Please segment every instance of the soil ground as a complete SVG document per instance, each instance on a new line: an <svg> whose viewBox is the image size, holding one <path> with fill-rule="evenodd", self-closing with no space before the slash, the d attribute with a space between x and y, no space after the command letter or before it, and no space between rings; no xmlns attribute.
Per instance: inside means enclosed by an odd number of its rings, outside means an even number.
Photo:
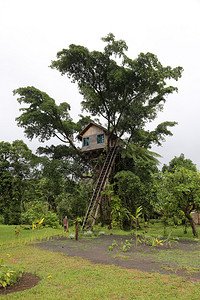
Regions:
<svg viewBox="0 0 200 300"><path fill-rule="evenodd" d="M168 260L161 261L156 259L157 254L161 252L175 250L186 251L189 256L194 251L200 251L200 243L191 241L178 241L178 243L173 243L171 247L163 245L158 248L154 248L151 246L144 244L139 244L136 250L135 241L131 241L131 246L125 253L121 248L121 243L125 243L126 239L130 241L131 237L130 236L106 235L97 238L79 239L78 241L66 239L56 239L36 244L36 246L46 250L65 253L69 256L74 257L80 257L88 260L94 263L109 264L131 269L135 269L148 272L157 272L163 274L172 274L185 277L189 280L200 280L200 258L199 261L199 268L193 268L193 271L181 268L177 261L170 260L170 254L167 254ZM120 246L114 247L112 251L107 250L112 244L114 240Z"/></svg>
<svg viewBox="0 0 200 300"><path fill-rule="evenodd" d="M20 279L18 283L12 286L8 286L6 289L2 288L0 288L0 296L16 292L21 291L32 288L33 287L38 284L38 283L40 280L41 279L37 276L30 273L24 273Z"/></svg>
<svg viewBox="0 0 200 300"><path fill-rule="evenodd" d="M200 253L200 243L193 241L180 241L171 245L171 247L164 245L160 247L152 248L154 247L144 244L139 244L136 250L135 241L132 241L130 247L126 252L122 251L121 244L132 238L130 236L108 235L109 236L104 235L97 238L88 238L80 239L77 241L64 238L55 238L51 240L35 244L35 246L48 251L59 252L65 253L67 255L73 257L80 257L88 260L93 263L97 263L114 265L129 269L135 269L147 272L154 272L162 274L172 274L178 276L182 276L189 280L193 281L200 280L200 258L199 261L199 268L184 268L180 266L180 264L173 259L170 259L170 251L182 251L192 257L192 252ZM28 289L34 286L39 282L40 278L29 273L25 273L18 284L7 288L6 291L4 289L0 289L0 295ZM114 240L119 246L114 246L112 251L107 250L113 243ZM160 259L164 251L165 259Z"/></svg>

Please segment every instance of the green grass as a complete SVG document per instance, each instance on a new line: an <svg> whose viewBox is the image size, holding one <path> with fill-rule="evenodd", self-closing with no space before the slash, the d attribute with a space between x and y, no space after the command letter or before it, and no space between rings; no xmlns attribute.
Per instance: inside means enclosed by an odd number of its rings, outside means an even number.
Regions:
<svg viewBox="0 0 200 300"><path fill-rule="evenodd" d="M18 237L15 235L15 226L10 226L0 225L0 258L4 258L5 262L13 267L20 266L27 272L36 273L41 279L38 285L29 290L6 295L1 297L3 299L85 299L186 299L199 299L200 286L200 282L192 282L180 277L163 275L132 270L128 270L111 265L92 264L86 260L79 258L73 258L61 253L55 253L27 245L26 241L31 240L32 236L34 240L39 240L56 235L63 235L63 229L56 229L46 228L39 230L21 230ZM163 262L163 268L165 268L165 262L169 257L183 267L195 272L198 267L200 257L198 252L193 251L189 253L183 251L170 249L165 251L156 251L152 254L155 258L155 260ZM163 235L163 227L158 222L151 226L149 231L152 236ZM95 226L96 235L99 231L105 231L105 234L130 234L134 231L109 230ZM194 240L190 231L184 236L182 228L176 228L173 233L173 237L179 234L179 238L185 238ZM70 233L74 232L74 228L70 228ZM141 232L145 231L142 227Z"/></svg>
<svg viewBox="0 0 200 300"><path fill-rule="evenodd" d="M146 235L150 234L150 236L154 237L158 237L158 236L162 238L165 237L166 238L172 230L171 236L169 237L174 238L176 238L186 240L194 240L194 239L191 227L189 227L187 228L187 232L188 233L184 234L184 227L182 226L173 227L169 226L166 227L166 233L164 237L164 229L164 228L162 223L158 222L157 222L153 224L150 224L149 228L146 229L147 231ZM144 232L144 227L142 222L141 225L141 229L138 230L138 234L140 234L142 232ZM200 226L197 226L197 229L199 237L200 237ZM197 240L196 238L195 240Z"/></svg>
<svg viewBox="0 0 200 300"><path fill-rule="evenodd" d="M25 230L15 225L0 225L0 249L6 247L11 247L23 244L29 244L34 242L32 241L40 241L45 239L49 239L54 236L69 236L70 234L75 232L74 227L69 227L69 233L64 233L62 226L58 229L47 228L43 227L40 229L35 229L34 231L30 230ZM125 231L117 228L110 230L105 227L101 227L97 225L94 228L94 234L90 237L85 236L80 230L79 234L79 238L89 239L94 238L99 235L97 234L103 231L107 235L111 235L109 234L118 235L130 235L135 233L135 230L129 230ZM162 238L164 231L162 223L155 223L150 225L147 229L146 236L158 237ZM179 226L174 228L171 235L171 238L175 238L177 237L180 239L194 240L191 228L188 228L187 234L183 234L183 227ZM144 233L143 223L141 223L141 229L137 231L139 235ZM166 229L166 236L170 233L171 227L168 226ZM15 232L16 228L21 230L18 235ZM200 235L200 226L198 226L199 237Z"/></svg>
<svg viewBox="0 0 200 300"><path fill-rule="evenodd" d="M152 261L161 263L163 268L166 269L168 268L165 266L170 266L172 272L176 273L177 270L183 270L187 272L188 274L198 272L200 272L200 251L189 251L177 249L173 250L170 249L166 250L166 249L162 251L161 247L159 252L156 248L152 253L145 253L139 252L137 253L137 257L151 258Z"/></svg>
<svg viewBox="0 0 200 300"><path fill-rule="evenodd" d="M200 282L186 282L185 279L179 277L148 273L135 270L128 270L114 266L106 266L99 264L93 264L85 260L78 258L72 258L60 253L54 253L36 248L35 251L36 262L35 263L36 273L41 279L40 283L32 289L12 294L6 296L2 296L2 299L199 299ZM10 257L6 259L7 250L1 250L1 254L9 264L15 266L21 264L25 271L30 272L34 272L34 251L33 247L25 246L19 246L9 250Z"/></svg>
<svg viewBox="0 0 200 300"><path fill-rule="evenodd" d="M60 235L66 235L63 230L62 228L57 229L47 228L35 229L34 231L21 229L18 235L15 232L16 227L20 229L20 226L12 225L0 225L0 248L11 247L23 244L28 244L33 242L34 241L40 241L43 239L48 239L52 237L53 236Z"/></svg>

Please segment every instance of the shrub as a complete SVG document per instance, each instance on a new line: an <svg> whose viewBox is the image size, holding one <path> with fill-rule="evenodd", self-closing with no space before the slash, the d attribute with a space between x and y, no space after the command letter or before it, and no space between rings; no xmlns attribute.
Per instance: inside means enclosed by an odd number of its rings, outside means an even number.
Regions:
<svg viewBox="0 0 200 300"><path fill-rule="evenodd" d="M93 232L89 230L84 232L84 236L85 236L89 237L93 235Z"/></svg>
<svg viewBox="0 0 200 300"><path fill-rule="evenodd" d="M30 208L26 210L27 211L21 214L21 219L23 224L31 224L36 223L36 222L44 217L45 210L45 206L43 202L38 201L33 204L32 203Z"/></svg>
<svg viewBox="0 0 200 300"><path fill-rule="evenodd" d="M3 264L3 259L1 259L0 262L0 287L6 288L8 286L13 285L18 282L18 281L22 275L23 274L22 270L18 269L16 269L7 265Z"/></svg>
<svg viewBox="0 0 200 300"><path fill-rule="evenodd" d="M103 231L101 231L97 234L100 236L101 236L105 235L105 232Z"/></svg>
<svg viewBox="0 0 200 300"><path fill-rule="evenodd" d="M59 226L59 219L57 215L56 214L56 213L50 211L47 213L48 214L44 216L44 225L48 227L55 228L53 229L59 228L60 224Z"/></svg>
<svg viewBox="0 0 200 300"><path fill-rule="evenodd" d="M70 239L75 239L75 234L71 234L67 237Z"/></svg>
<svg viewBox="0 0 200 300"><path fill-rule="evenodd" d="M0 215L0 224L4 224L4 219L3 215Z"/></svg>

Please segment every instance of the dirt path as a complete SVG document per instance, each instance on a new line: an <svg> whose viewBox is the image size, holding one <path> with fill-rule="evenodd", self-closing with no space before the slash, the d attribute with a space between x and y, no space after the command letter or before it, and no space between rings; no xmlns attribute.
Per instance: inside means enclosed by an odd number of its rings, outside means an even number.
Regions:
<svg viewBox="0 0 200 300"><path fill-rule="evenodd" d="M69 256L74 257L80 257L88 260L94 263L111 264L130 269L135 269L150 272L157 272L163 274L174 274L178 276L183 276L190 280L200 280L200 244L197 242L180 241L176 244L173 244L171 248L164 246L154 249L150 246L141 244L136 248L134 240L131 242L131 246L125 253L121 248L121 243L125 243L126 239L130 241L130 236L124 236L111 235L107 236L103 236L96 238L81 239L78 241L66 239L56 239L36 244L36 246L45 250L48 250L65 253ZM188 256L195 254L197 261L199 257L199 269L196 262L195 267L191 265L192 267L184 266L175 259L180 260L181 253ZM112 251L107 250L112 244L114 240L119 245L114 247ZM189 261L190 257L188 257ZM191 263L192 265L192 258Z"/></svg>

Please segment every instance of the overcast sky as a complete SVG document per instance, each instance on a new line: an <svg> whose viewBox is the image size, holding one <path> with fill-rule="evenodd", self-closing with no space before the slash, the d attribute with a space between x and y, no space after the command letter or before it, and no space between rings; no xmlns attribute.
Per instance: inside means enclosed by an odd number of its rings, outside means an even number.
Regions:
<svg viewBox="0 0 200 300"><path fill-rule="evenodd" d="M184 153L186 158L190 158L200 170L200 140L199 136L200 122L199 112L200 106L200 0L103 0L99 1L89 0L0 0L0 133L0 140L11 142L17 139L22 139L34 151L41 144L36 140L30 142L24 136L23 129L17 126L15 119L19 114L19 105L12 93L15 88L30 86L34 86L45 92L55 99L57 104L66 101L71 105L71 112L75 121L80 111L80 104L81 98L75 86L65 76L61 76L59 72L50 68L51 60L55 60L57 52L73 43L85 46L92 50L103 50L104 44L100 39L112 31L117 39L124 39L129 47L128 56L133 59L137 57L140 52L151 52L155 54L164 66L169 65L173 67L181 66L185 69L182 77L177 84L179 92L169 96L164 110L157 118L155 125L163 121L176 121L180 124L173 128L173 137L168 137L162 147L153 149L163 156L160 163L167 163L174 157Z"/></svg>

